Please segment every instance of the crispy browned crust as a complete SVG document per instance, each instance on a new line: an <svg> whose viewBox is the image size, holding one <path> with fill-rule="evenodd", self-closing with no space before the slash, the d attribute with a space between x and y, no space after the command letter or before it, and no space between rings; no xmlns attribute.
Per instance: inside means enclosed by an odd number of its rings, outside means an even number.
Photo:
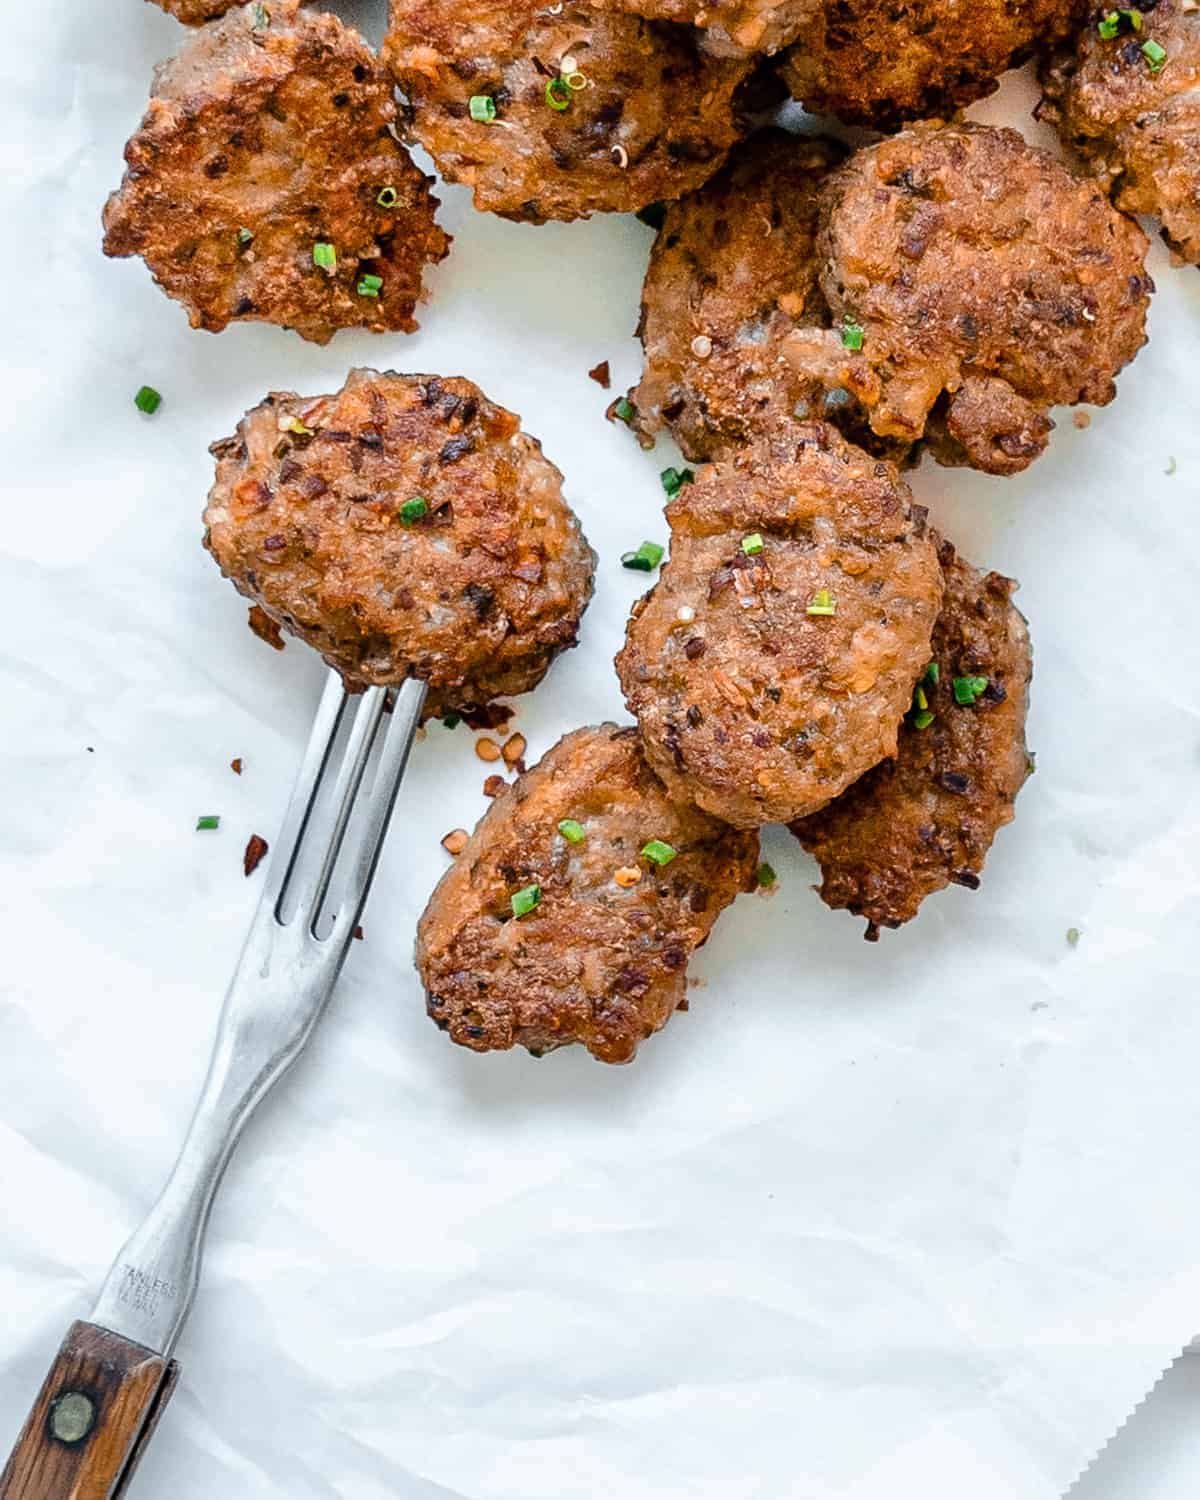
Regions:
<svg viewBox="0 0 1200 1500"><path fill-rule="evenodd" d="M827 0L821 12L782 59L781 73L794 97L813 113L834 115L847 122L884 130L906 120L949 115L994 91L1001 74L1065 32L1080 9L1080 0L936 0Z"/></svg>
<svg viewBox="0 0 1200 1500"><path fill-rule="evenodd" d="M1024 738L1032 657L1026 622L1010 600L1017 584L997 573L981 574L943 542L941 556L946 584L944 603L934 631L931 660L938 662L938 682L921 684L935 721L923 730L914 727L911 714L901 731L897 755L875 768L821 812L791 826L793 833L822 866L820 894L828 905L868 919L867 938L911 920L926 897L954 882L974 889L997 830L1013 820L1015 800L1032 767ZM955 677L987 676L990 687L971 707L956 703L953 685Z"/></svg>
<svg viewBox="0 0 1200 1500"><path fill-rule="evenodd" d="M428 1013L455 1042L478 1051L524 1046L536 1055L578 1042L604 1063L631 1061L641 1041L664 1026L685 996L686 966L724 908L753 883L758 854L757 835L733 831L693 808L673 803L642 757L636 730L608 724L570 733L493 803L431 897L418 928L416 962L428 995ZM513 918L511 896L533 883L541 886L541 902L529 915ZM678 856L660 868L639 853L652 838L668 843ZM569 843L557 829L563 819L577 820L586 831L583 843ZM624 886L613 877L621 870L639 870L638 882Z"/></svg>
<svg viewBox="0 0 1200 1500"><path fill-rule="evenodd" d="M862 351L849 352L838 333L798 330L786 341L786 354L801 372L815 373L829 386L847 386L868 409L875 433L914 442L928 432L936 458L1004 475L1024 469L1043 451L1051 426L1047 413L1055 404L1107 404L1116 395L1115 376L1146 341L1145 318L1153 283L1145 270L1146 237L1135 223L1115 211L1094 179L1081 179L1012 130L970 125L922 124L859 152L825 182L818 247L821 287L835 316L864 328Z"/></svg>
<svg viewBox="0 0 1200 1500"><path fill-rule="evenodd" d="M247 5L194 32L177 56L156 71L148 112L126 149L127 172L104 209L105 254L142 257L166 293L185 304L192 326L218 332L232 320L261 320L293 328L304 337L325 344L338 328L360 326L376 331L413 331L424 267L445 257L450 240L435 222L430 183L389 131L397 116L390 78L358 35L330 14L299 10L295 0L274 0L266 7ZM332 244L338 261L333 273L313 263L316 242ZM377 297L358 291L363 275L381 278ZM391 207L377 202L384 188L397 195Z"/></svg>
<svg viewBox="0 0 1200 1500"><path fill-rule="evenodd" d="M477 208L522 221L570 220L601 211L627 212L690 190L712 176L745 128L735 98L751 64L703 57L693 32L594 10L581 0L568 0L555 12L538 0L390 0L390 27L383 51L412 107L410 133L431 153L444 178L472 187ZM568 57L587 86L570 91L569 105L560 111L547 104L546 88ZM494 101L498 118L490 124L471 119L470 98L486 95Z"/></svg>
<svg viewBox="0 0 1200 1500"><path fill-rule="evenodd" d="M655 588L636 605L616 666L628 705L640 723L648 760L672 792L738 827L792 820L824 805L894 749L916 676L925 666L943 589L935 549L896 469L852 447L825 423L779 433L702 470L666 509L672 532L671 555ZM809 614L822 589L832 597L834 616ZM748 536L762 537L763 551L748 554L741 543Z"/></svg>
<svg viewBox="0 0 1200 1500"><path fill-rule="evenodd" d="M244 0L151 0L186 25L198 25L221 16L236 5L242 4Z"/></svg>
<svg viewBox="0 0 1200 1500"><path fill-rule="evenodd" d="M1096 29L1101 10L1090 5L1074 41L1051 56L1041 74L1045 94L1037 115L1055 125L1067 141L1080 151L1111 191L1116 205L1126 213L1155 215L1162 221L1163 238L1184 260L1200 265L1200 13L1178 0L1161 0L1152 8L1142 8L1142 26L1135 35L1127 33L1106 41ZM1146 41L1156 42L1168 55L1160 72L1152 72L1141 49Z"/></svg>
<svg viewBox="0 0 1200 1500"><path fill-rule="evenodd" d="M798 36L805 27L816 24L824 0L726 0L713 3L709 0L592 0L601 8L631 13L661 21L693 25L704 29L704 47L715 55L735 56L776 52Z"/></svg>
<svg viewBox="0 0 1200 1500"><path fill-rule="evenodd" d="M511 413L492 403L469 380L355 370L337 395L307 399L276 392L242 418L235 436L213 445L218 467L205 514L205 543L226 576L277 623L312 646L354 686L398 683L413 674L430 683L429 713L487 703L494 696L527 692L541 680L557 652L573 644L592 589L594 557L562 495L562 476ZM425 499L428 513L409 525L400 520L401 507L414 496Z"/></svg>
<svg viewBox="0 0 1200 1500"><path fill-rule="evenodd" d="M701 189L668 206L652 252L643 289L639 334L646 354L642 382L630 394L637 430L649 438L667 426L688 459L705 460L771 431L778 424L824 417L857 442L863 438L878 445L858 405L844 391L828 392L818 379L791 366L781 352L785 340L797 327L827 328L830 316L817 282L816 239L820 183L846 153L836 142L768 129L738 148L721 172Z"/></svg>

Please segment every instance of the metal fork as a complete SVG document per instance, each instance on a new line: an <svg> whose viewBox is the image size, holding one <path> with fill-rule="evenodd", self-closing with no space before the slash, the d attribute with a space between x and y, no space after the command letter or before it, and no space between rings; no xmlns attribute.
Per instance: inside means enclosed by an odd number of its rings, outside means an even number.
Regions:
<svg viewBox="0 0 1200 1500"><path fill-rule="evenodd" d="M363 909L424 703L425 685L410 679L392 697L390 723L383 727L390 691L378 687L352 698L332 672L326 685L258 908L224 1003L206 1082L176 1165L158 1201L118 1255L89 1320L72 1325L0 1479L0 1500L115 1500L123 1494L180 1376L173 1352L194 1298L212 1203L231 1155L255 1109L302 1053L326 1007ZM373 777L363 792L376 742L383 741ZM330 925L329 909L335 876L338 880L337 907ZM347 723L350 730L340 757L337 744Z"/></svg>

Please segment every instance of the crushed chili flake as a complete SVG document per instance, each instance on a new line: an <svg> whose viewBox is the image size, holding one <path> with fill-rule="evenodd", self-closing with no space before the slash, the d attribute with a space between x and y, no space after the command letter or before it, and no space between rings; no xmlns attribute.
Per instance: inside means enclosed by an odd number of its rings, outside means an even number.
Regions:
<svg viewBox="0 0 1200 1500"><path fill-rule="evenodd" d="M609 360L604 360L588 371L589 378L606 390L611 389L611 376Z"/></svg>
<svg viewBox="0 0 1200 1500"><path fill-rule="evenodd" d="M232 760L230 764L231 771L240 776L243 771L243 760L239 757Z"/></svg>
<svg viewBox="0 0 1200 1500"><path fill-rule="evenodd" d="M353 938L360 941L364 940L364 932L362 926L360 925L354 928L353 934Z"/></svg>
<svg viewBox="0 0 1200 1500"><path fill-rule="evenodd" d="M268 852L269 848L267 841L257 834L253 834L248 841L244 853L244 873L247 878L252 875Z"/></svg>
<svg viewBox="0 0 1200 1500"><path fill-rule="evenodd" d="M266 612L262 607L256 604L250 607L248 613L248 624L253 633L276 650L283 651L285 644L280 627Z"/></svg>
<svg viewBox="0 0 1200 1500"><path fill-rule="evenodd" d="M503 728L513 716L515 711L510 707L496 703L481 705L462 710L462 720L473 730L491 730Z"/></svg>
<svg viewBox="0 0 1200 1500"><path fill-rule="evenodd" d="M484 795L493 798L499 795L508 784L502 775L494 774L486 779L483 785Z"/></svg>

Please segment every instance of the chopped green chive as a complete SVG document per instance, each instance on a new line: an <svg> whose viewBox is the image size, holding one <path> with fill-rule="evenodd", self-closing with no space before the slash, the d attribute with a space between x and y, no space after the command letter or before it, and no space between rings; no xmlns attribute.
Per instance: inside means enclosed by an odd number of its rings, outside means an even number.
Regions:
<svg viewBox="0 0 1200 1500"><path fill-rule="evenodd" d="M815 592L806 609L806 613L811 616L834 616L836 612L836 602L828 589L821 589Z"/></svg>
<svg viewBox="0 0 1200 1500"><path fill-rule="evenodd" d="M399 511L399 518L403 525L411 525L426 515L429 509L427 501L423 497L415 496L404 502Z"/></svg>
<svg viewBox="0 0 1200 1500"><path fill-rule="evenodd" d="M929 710L925 710L915 714L912 720L913 727L918 730L923 730L927 728L934 722L935 714Z"/></svg>
<svg viewBox="0 0 1200 1500"><path fill-rule="evenodd" d="M645 540L636 551L624 553L620 559L625 568L637 571L652 572L661 563L665 550L660 544Z"/></svg>
<svg viewBox="0 0 1200 1500"><path fill-rule="evenodd" d="M306 425L300 418L294 416L288 421L286 429L289 433L300 436L313 436L314 430Z"/></svg>
<svg viewBox="0 0 1200 1500"><path fill-rule="evenodd" d="M927 710L929 706L927 695L922 687L919 684L914 691L913 699L914 705L918 710L923 711Z"/></svg>
<svg viewBox="0 0 1200 1500"><path fill-rule="evenodd" d="M267 29L270 24L270 12L264 4L255 4L252 13L252 29L256 31Z"/></svg>
<svg viewBox="0 0 1200 1500"><path fill-rule="evenodd" d="M134 399L134 403L137 409L146 415L152 415L158 410L162 402L162 396L158 391L144 384L137 392Z"/></svg>
<svg viewBox="0 0 1200 1500"><path fill-rule="evenodd" d="M566 79L562 77L554 77L547 82L545 90L545 102L552 109L558 112L565 112L570 106L572 91Z"/></svg>
<svg viewBox="0 0 1200 1500"><path fill-rule="evenodd" d="M1163 472L1169 477L1175 474L1177 470L1177 462L1174 456L1168 457L1167 465Z"/></svg>
<svg viewBox="0 0 1200 1500"><path fill-rule="evenodd" d="M1072 947L1077 946L1080 940L1081 935L1080 928L1072 927L1067 930L1066 937L1068 944Z"/></svg>
<svg viewBox="0 0 1200 1500"><path fill-rule="evenodd" d="M636 415L636 409L627 398L621 397L611 407L611 417L626 424L631 424Z"/></svg>
<svg viewBox="0 0 1200 1500"><path fill-rule="evenodd" d="M220 824L220 815L206 815L198 818L196 826L196 831L213 831L218 829Z"/></svg>
<svg viewBox="0 0 1200 1500"><path fill-rule="evenodd" d="M377 298L383 285L382 278L374 274L363 274L357 285L357 295Z"/></svg>
<svg viewBox="0 0 1200 1500"><path fill-rule="evenodd" d="M764 543L762 535L757 532L743 537L741 544L742 552L749 556L760 554L764 549Z"/></svg>
<svg viewBox="0 0 1200 1500"><path fill-rule="evenodd" d="M313 261L316 266L331 273L335 272L337 267L337 257L334 245L327 242L316 242L313 247Z"/></svg>
<svg viewBox="0 0 1200 1500"><path fill-rule="evenodd" d="M1140 50L1147 61L1151 73L1157 73L1161 71L1167 59L1167 51L1157 42L1151 38L1142 43Z"/></svg>
<svg viewBox="0 0 1200 1500"><path fill-rule="evenodd" d="M478 123L493 123L497 116L497 109L494 99L487 95L477 95L471 97L469 101L469 111L471 119Z"/></svg>
<svg viewBox="0 0 1200 1500"><path fill-rule="evenodd" d="M684 486L693 482L695 478L694 470L687 468L681 470L671 467L663 470L660 476L664 491L669 498L675 498Z"/></svg>
<svg viewBox="0 0 1200 1500"><path fill-rule="evenodd" d="M454 730L462 721L461 715L452 712L445 715L442 720L444 727L448 730Z"/></svg>
<svg viewBox="0 0 1200 1500"><path fill-rule="evenodd" d="M777 878L776 871L769 863L764 862L758 866L756 874L756 882L759 887L765 889L771 888L776 884Z"/></svg>
<svg viewBox="0 0 1200 1500"><path fill-rule="evenodd" d="M924 680L934 686L938 685L940 678L940 668L937 661L931 661L926 668L924 676Z"/></svg>
<svg viewBox="0 0 1200 1500"><path fill-rule="evenodd" d="M848 321L843 324L841 332L843 347L852 352L857 352L862 349L864 340L864 330L862 326L856 323Z"/></svg>
<svg viewBox="0 0 1200 1500"><path fill-rule="evenodd" d="M1143 18L1141 11L1131 8L1124 8L1107 12L1099 22L1097 29L1101 38L1107 40L1114 39L1125 30L1138 31L1142 28Z"/></svg>
<svg viewBox="0 0 1200 1500"><path fill-rule="evenodd" d="M511 908L513 916L518 919L527 915L537 907L541 900L542 893L539 885L533 884L515 893L511 898Z"/></svg>
<svg viewBox="0 0 1200 1500"><path fill-rule="evenodd" d="M657 839L652 839L640 851L642 856L657 865L664 866L673 861L677 856L677 852L672 846L665 842Z"/></svg>
<svg viewBox="0 0 1200 1500"><path fill-rule="evenodd" d="M254 234L248 227L239 228L237 237L239 246L244 247L250 244L254 238Z"/></svg>
<svg viewBox="0 0 1200 1500"><path fill-rule="evenodd" d="M399 200L399 196L396 189L390 185L382 188L377 195L376 201L379 206L389 209L396 206Z"/></svg>
<svg viewBox="0 0 1200 1500"><path fill-rule="evenodd" d="M649 205L638 211L635 216L640 222L657 231L661 229L665 221L666 207L661 201Z"/></svg>
<svg viewBox="0 0 1200 1500"><path fill-rule="evenodd" d="M953 678L953 692L956 703L962 706L972 706L988 687L989 678L981 676L970 676Z"/></svg>
<svg viewBox="0 0 1200 1500"><path fill-rule="evenodd" d="M563 819L557 825L559 833L570 843L577 844L583 842L586 836L585 830L579 822L573 819Z"/></svg>

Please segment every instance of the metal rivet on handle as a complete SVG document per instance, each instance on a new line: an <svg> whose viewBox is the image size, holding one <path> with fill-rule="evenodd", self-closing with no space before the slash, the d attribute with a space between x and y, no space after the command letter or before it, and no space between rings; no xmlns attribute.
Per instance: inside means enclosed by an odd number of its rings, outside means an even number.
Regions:
<svg viewBox="0 0 1200 1500"><path fill-rule="evenodd" d="M87 1436L95 1423L96 1409L92 1399L82 1392L68 1392L56 1399L51 1408L49 1416L49 1428L52 1437L67 1445L77 1444Z"/></svg>

